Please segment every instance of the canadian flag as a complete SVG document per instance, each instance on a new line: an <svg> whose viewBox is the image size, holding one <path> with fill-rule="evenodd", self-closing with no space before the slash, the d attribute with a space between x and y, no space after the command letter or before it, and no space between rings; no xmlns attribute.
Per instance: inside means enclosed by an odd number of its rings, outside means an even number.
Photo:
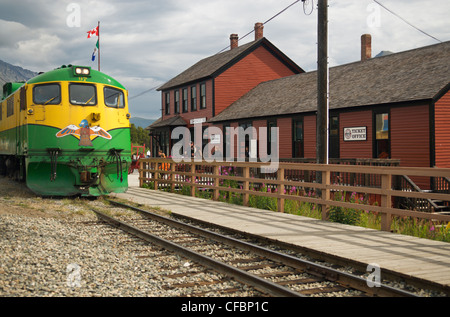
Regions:
<svg viewBox="0 0 450 317"><path fill-rule="evenodd" d="M97 25L97 27L87 32L88 33L88 37L86 38L91 38L93 36L98 36L99 34L99 28Z"/></svg>

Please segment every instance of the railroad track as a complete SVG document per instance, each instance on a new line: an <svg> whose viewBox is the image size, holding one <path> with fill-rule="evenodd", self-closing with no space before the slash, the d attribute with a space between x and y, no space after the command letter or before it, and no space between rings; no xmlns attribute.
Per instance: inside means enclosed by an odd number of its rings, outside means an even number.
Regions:
<svg viewBox="0 0 450 317"><path fill-rule="evenodd" d="M92 208L101 220L128 233L141 239L171 251L198 264L230 277L235 280L250 286L267 296L290 297L328 296L332 294L336 296L378 297L417 297L413 293L382 284L377 287L369 287L366 279L326 266L272 250L228 236L208 230L170 218L146 211L142 209L115 201L107 200L111 204L136 211L141 217L125 222L112 217L97 209Z"/></svg>

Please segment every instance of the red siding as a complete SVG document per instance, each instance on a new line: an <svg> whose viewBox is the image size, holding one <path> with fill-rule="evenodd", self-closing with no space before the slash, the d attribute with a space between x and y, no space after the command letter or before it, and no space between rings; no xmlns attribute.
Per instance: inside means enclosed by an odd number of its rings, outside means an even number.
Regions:
<svg viewBox="0 0 450 317"><path fill-rule="evenodd" d="M373 129L372 116L372 111L356 111L358 112L340 113L340 133L341 137L340 146L340 156L342 159L355 158L372 158L373 154L373 140L372 133ZM367 126L367 141L352 141L344 142L344 129L352 127L360 127L363 126Z"/></svg>
<svg viewBox="0 0 450 317"><path fill-rule="evenodd" d="M445 168L450 168L450 110L450 92L447 92L443 97L436 102L435 107L435 141L436 167Z"/></svg>
<svg viewBox="0 0 450 317"><path fill-rule="evenodd" d="M215 115L219 114L226 108L260 83L266 81L288 76L295 74L289 69L279 60L263 47L260 47L254 51L218 76L215 80L215 94L216 98L215 109Z"/></svg>
<svg viewBox="0 0 450 317"><path fill-rule="evenodd" d="M429 108L427 104L422 106L391 108L391 157L394 159L401 159L400 165L410 167L430 167L430 147L429 142L430 138L429 131ZM422 177L410 177L421 189L428 189L430 185L429 179Z"/></svg>
<svg viewBox="0 0 450 317"><path fill-rule="evenodd" d="M391 157L394 159L401 159L401 166L416 167L430 167L430 149L429 142L430 138L429 131L429 108L427 104L422 106L404 107L392 108L390 114L391 128Z"/></svg>
<svg viewBox="0 0 450 317"><path fill-rule="evenodd" d="M305 158L316 158L317 154L316 145L317 130L316 132L317 121L316 116L305 116L304 119L304 154Z"/></svg>
<svg viewBox="0 0 450 317"><path fill-rule="evenodd" d="M292 158L292 119L290 118L282 118L277 120L277 125L279 129L279 157L282 158Z"/></svg>

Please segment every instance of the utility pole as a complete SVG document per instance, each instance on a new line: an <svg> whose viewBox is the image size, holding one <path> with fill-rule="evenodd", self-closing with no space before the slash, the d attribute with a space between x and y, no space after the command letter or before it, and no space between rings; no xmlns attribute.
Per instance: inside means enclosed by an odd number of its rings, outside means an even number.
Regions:
<svg viewBox="0 0 450 317"><path fill-rule="evenodd" d="M318 98L317 121L317 164L329 164L328 153L328 148L329 139L328 135L329 115L329 98L328 94L329 90L329 77L328 54L328 0L318 0Z"/></svg>

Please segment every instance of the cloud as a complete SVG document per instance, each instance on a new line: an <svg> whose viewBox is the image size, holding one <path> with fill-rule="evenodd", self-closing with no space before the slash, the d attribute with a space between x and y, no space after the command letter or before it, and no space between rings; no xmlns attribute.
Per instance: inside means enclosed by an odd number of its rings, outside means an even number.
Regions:
<svg viewBox="0 0 450 317"><path fill-rule="evenodd" d="M0 59L34 71L46 71L66 64L78 64L97 68L97 63L90 60L97 39L87 39L87 32L101 22L101 66L103 71L116 78L129 89L129 97L138 96L130 101L132 115L155 119L160 116L161 100L160 93L148 90L167 81L202 59L215 54L229 45L229 34L236 33L242 37L253 29L255 22L265 22L295 1L293 0L151 0L64 0L60 1L40 0L17 0L0 2ZM360 59L360 38L363 33L371 33L373 38L373 56L384 50L398 52L437 43L436 41L418 31L391 13L376 5L373 0L329 0L329 32L330 66L353 62ZM266 24L263 33L270 41L306 71L317 69L317 1L308 0L315 8L311 15L305 15L301 1ZM446 0L435 0L430 4L417 0L378 0L384 5L421 29L444 41L450 40L450 22L447 16L450 11L450 2ZM67 9L72 3L80 7L80 27L69 27L66 20L72 12ZM241 41L242 45L253 40L253 33ZM374 17L379 20L378 26L367 22Z"/></svg>

